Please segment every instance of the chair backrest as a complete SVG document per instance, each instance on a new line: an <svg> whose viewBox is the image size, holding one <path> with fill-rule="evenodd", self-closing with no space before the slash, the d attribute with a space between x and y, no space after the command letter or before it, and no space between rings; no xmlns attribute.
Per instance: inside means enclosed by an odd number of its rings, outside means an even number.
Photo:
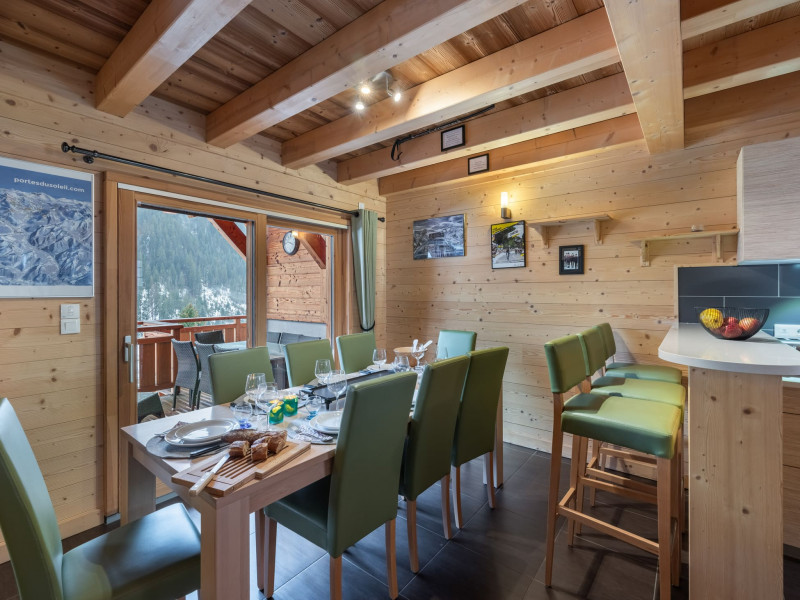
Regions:
<svg viewBox="0 0 800 600"><path fill-rule="evenodd" d="M284 348L288 381L290 386L296 386L305 385L315 378L315 367L317 359L329 359L333 368L334 364L331 346L329 341L325 339L287 344Z"/></svg>
<svg viewBox="0 0 800 600"><path fill-rule="evenodd" d="M211 386L211 382L209 368L209 357L215 353L215 343L207 343L195 342L195 348L197 353L201 371L200 376L199 388L202 392L213 395L213 391Z"/></svg>
<svg viewBox="0 0 800 600"><path fill-rule="evenodd" d="M475 350L477 334L471 331L451 330L441 330L437 342L437 358L451 358L463 355ZM446 349L446 355L442 351Z"/></svg>
<svg viewBox="0 0 800 600"><path fill-rule="evenodd" d="M223 404L231 402L243 394L245 390L246 376L251 373L265 373L267 382L274 381L269 353L266 347L256 347L238 351L215 353L209 356L208 361L214 404Z"/></svg>
<svg viewBox="0 0 800 600"><path fill-rule="evenodd" d="M175 385L194 388L197 384L197 380L199 372L199 365L192 341L180 341L172 339L172 346L177 358L177 372L175 378Z"/></svg>
<svg viewBox="0 0 800 600"><path fill-rule="evenodd" d="M409 427L402 468L400 493L410 500L416 500L417 496L450 472L451 451L462 393L470 362L467 355L437 362L424 367L413 415Z"/></svg>
<svg viewBox="0 0 800 600"><path fill-rule="evenodd" d="M581 342L577 335L569 335L547 342L544 346L552 393L564 394L584 381L586 376L586 366L584 362Z"/></svg>
<svg viewBox="0 0 800 600"><path fill-rule="evenodd" d="M224 332L221 330L211 330L213 331L200 332L196 332L194 335L196 342L204 344L220 344L225 342L224 336Z"/></svg>
<svg viewBox="0 0 800 600"><path fill-rule="evenodd" d="M384 523L396 517L398 485L401 463L411 404L416 383L416 373L406 372L361 382L348 387L347 398L331 474L328 521L328 552L334 558L340 556L344 550Z"/></svg>
<svg viewBox="0 0 800 600"><path fill-rule="evenodd" d="M463 390L454 439L451 460L452 464L457 466L493 450L495 437L495 428L499 399L502 388L503 377L509 351L508 347L498 347L489 349L469 352L470 364Z"/></svg>
<svg viewBox="0 0 800 600"><path fill-rule="evenodd" d="M578 334L577 334L581 344L582 353L586 371L585 376L590 376L602 368L605 364L607 356L605 343L601 332L598 327L592 327Z"/></svg>
<svg viewBox="0 0 800 600"><path fill-rule="evenodd" d="M371 365L374 351L376 347L374 332L368 332L338 336L336 340L340 363L346 373L350 373L359 371Z"/></svg>
<svg viewBox="0 0 800 600"><path fill-rule="evenodd" d="M56 516L42 475L26 435L8 399L2 398L0 402L0 518L0 527L8 549L20 597L24 600L62 600L61 567L63 552Z"/></svg>
<svg viewBox="0 0 800 600"><path fill-rule="evenodd" d="M616 347L612 329L609 323L602 323L597 326L603 338L606 352L606 360L616 354Z"/></svg>

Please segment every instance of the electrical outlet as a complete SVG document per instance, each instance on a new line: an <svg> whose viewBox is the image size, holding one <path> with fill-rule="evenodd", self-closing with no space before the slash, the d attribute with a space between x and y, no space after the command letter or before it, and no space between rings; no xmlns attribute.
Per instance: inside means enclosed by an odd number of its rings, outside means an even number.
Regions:
<svg viewBox="0 0 800 600"><path fill-rule="evenodd" d="M62 335L69 334L76 334L80 332L80 319L61 319L61 328L60 332Z"/></svg>
<svg viewBox="0 0 800 600"><path fill-rule="evenodd" d="M60 304L61 314L61 319L80 319L80 304Z"/></svg>

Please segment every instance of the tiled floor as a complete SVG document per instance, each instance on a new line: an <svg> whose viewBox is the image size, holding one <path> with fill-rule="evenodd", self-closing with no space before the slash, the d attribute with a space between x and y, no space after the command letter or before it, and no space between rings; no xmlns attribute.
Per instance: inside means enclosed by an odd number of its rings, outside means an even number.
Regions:
<svg viewBox="0 0 800 600"><path fill-rule="evenodd" d="M541 600L593 599L631 600L656 598L657 562L652 555L587 529L572 548L567 547L565 532L560 530L556 543L553 588L544 587L545 524L549 455L505 444L505 486L497 492L497 507L492 511L487 504L480 460L463 467L462 486L465 526L448 541L442 535L439 485L433 487L418 499L418 532L421 570L415 575L409 570L404 503L400 501L397 525L398 576L401 598L407 600ZM324 552L285 529L279 528L275 600L313 600L328 598L328 559ZM345 553L343 581L344 598L348 600L388 599L385 568L384 537L381 527ZM598 494L597 514L646 536L655 537L656 528L654 507ZM784 562L785 599L800 600L800 561L787 557ZM17 598L10 566L0 565L0 600ZM264 599L255 584L254 537L251 526L251 559L252 599ZM680 588L673 588L672 599L688 598L685 563ZM66 541L68 547L84 540L87 534ZM566 465L562 482L567 481Z"/></svg>

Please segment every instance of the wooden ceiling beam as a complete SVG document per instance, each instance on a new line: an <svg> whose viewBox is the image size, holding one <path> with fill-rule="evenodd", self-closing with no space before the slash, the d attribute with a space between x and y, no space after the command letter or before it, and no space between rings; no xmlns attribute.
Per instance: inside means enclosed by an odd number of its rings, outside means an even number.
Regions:
<svg viewBox="0 0 800 600"><path fill-rule="evenodd" d="M684 98L688 99L800 70L800 17L794 17L761 28L694 49L684 54Z"/></svg>
<svg viewBox="0 0 800 600"><path fill-rule="evenodd" d="M795 3L798 0L682 0L682 18L681 29L682 39L686 40L755 16Z"/></svg>
<svg viewBox="0 0 800 600"><path fill-rule="evenodd" d="M330 98L385 70L417 55L513 8L526 0L386 0L377 6L211 113L207 118L207 141L214 145L226 147L250 137Z"/></svg>
<svg viewBox="0 0 800 600"><path fill-rule="evenodd" d="M298 232L297 236L300 243L309 253L320 269L325 269L327 252L325 238L319 234L304 232Z"/></svg>
<svg viewBox="0 0 800 600"><path fill-rule="evenodd" d="M247 248L247 242L246 235L238 226L235 222L222 219L209 218L208 220L230 245L242 258L246 258Z"/></svg>
<svg viewBox="0 0 800 600"><path fill-rule="evenodd" d="M606 0L605 5L614 34L648 149L652 154L683 148L684 142L682 39L680 25L680 4L678 0Z"/></svg>
<svg viewBox="0 0 800 600"><path fill-rule="evenodd" d="M139 18L99 71L96 80L96 106L99 110L123 117L146 98L244 8L249 4L250 0L153 0Z"/></svg>
<svg viewBox="0 0 800 600"><path fill-rule="evenodd" d="M380 194L386 196L402 192L470 178L478 180L529 167L536 163L551 163L586 154L601 152L627 144L642 143L642 131L636 115L627 115L598 123L502 147L489 151L489 172L478 175L467 175L467 160L463 158L449 161L384 177L378 180Z"/></svg>
<svg viewBox="0 0 800 600"><path fill-rule="evenodd" d="M619 57L605 11L600 9L587 14L405 91L400 102L389 99L375 103L360 114L351 114L285 142L282 147L282 163L289 168L301 168L379 142L471 112L484 107L618 62Z"/></svg>
<svg viewBox="0 0 800 600"><path fill-rule="evenodd" d="M446 152L441 151L440 137L438 133L411 140L401 146L401 156L399 161L392 161L390 148L381 149L338 163L338 182L348 184L385 176L469 155L488 151L492 149L629 114L635 111L625 75L618 74L469 121L465 126L466 146Z"/></svg>

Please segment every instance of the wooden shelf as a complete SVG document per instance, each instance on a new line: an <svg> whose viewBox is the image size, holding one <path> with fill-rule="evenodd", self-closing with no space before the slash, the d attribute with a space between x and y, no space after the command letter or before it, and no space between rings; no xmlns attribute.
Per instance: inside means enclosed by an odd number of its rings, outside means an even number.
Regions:
<svg viewBox="0 0 800 600"><path fill-rule="evenodd" d="M554 226L559 226L571 223L584 222L594 222L595 238L596 245L602 244L602 235L600 223L611 218L608 214L601 213L586 215L571 217L566 217L533 221L528 221L528 224L532 226L541 235L544 248L549 248L548 228Z"/></svg>
<svg viewBox="0 0 800 600"><path fill-rule="evenodd" d="M722 260L721 238L724 236L733 236L739 233L738 229L730 230L703 231L659 236L654 236L634 241L640 244L641 248L641 266L645 267L650 265L650 242L656 242L708 238L712 240L712 259L718 262Z"/></svg>

